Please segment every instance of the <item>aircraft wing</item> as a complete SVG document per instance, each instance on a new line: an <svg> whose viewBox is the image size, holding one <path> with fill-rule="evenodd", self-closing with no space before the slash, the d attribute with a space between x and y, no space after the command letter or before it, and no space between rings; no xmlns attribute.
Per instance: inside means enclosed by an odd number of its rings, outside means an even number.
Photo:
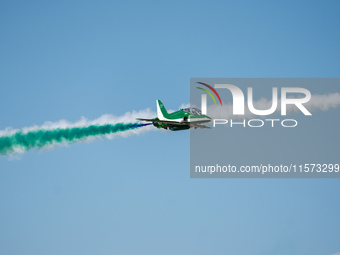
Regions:
<svg viewBox="0 0 340 255"><path fill-rule="evenodd" d="M188 122L181 122L167 121L159 120L149 119L145 119L137 118L137 120L145 121L149 121L155 123L165 124L180 125L185 125L187 126L191 124Z"/></svg>
<svg viewBox="0 0 340 255"><path fill-rule="evenodd" d="M148 121L154 122L154 119L146 119L138 118L135 120Z"/></svg>
<svg viewBox="0 0 340 255"><path fill-rule="evenodd" d="M154 123L166 124L179 125L183 125L192 127L197 128L206 128L210 129L211 128L204 125L201 125L190 122L184 122L186 121L181 122L165 121L161 120L149 119L145 119L137 118L137 120L146 121L148 121Z"/></svg>

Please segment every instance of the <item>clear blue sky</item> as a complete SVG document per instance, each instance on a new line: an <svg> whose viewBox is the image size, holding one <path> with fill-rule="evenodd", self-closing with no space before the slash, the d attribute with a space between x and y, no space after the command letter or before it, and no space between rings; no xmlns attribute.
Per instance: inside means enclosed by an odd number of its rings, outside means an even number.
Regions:
<svg viewBox="0 0 340 255"><path fill-rule="evenodd" d="M335 1L114 1L0 1L0 63L1 109L0 130L10 127L17 128L63 119L75 121L84 116L92 120L105 113L121 115L128 111L149 108L155 109L155 99L161 99L167 108L176 109L183 103L189 103L189 77L339 77L339 44L340 4ZM78 144L41 151L33 150L22 155L19 160L10 160L6 157L0 157L0 254L59 254L206 254L331 255L340 251L339 237L340 233L339 205L340 181L335 179L189 179L189 132L151 132L144 135Z"/></svg>

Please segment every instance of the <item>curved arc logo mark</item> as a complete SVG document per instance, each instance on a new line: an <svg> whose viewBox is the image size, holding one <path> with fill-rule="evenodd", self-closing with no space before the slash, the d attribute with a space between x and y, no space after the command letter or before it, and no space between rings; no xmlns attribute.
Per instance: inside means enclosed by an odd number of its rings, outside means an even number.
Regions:
<svg viewBox="0 0 340 255"><path fill-rule="evenodd" d="M222 107L222 102L220 97L216 90L211 86L205 83L200 82L196 82L207 87L215 93L215 94L218 98L221 105ZM206 92L206 93L210 95L210 96L213 100L215 104L216 105L217 105L216 101L214 97L208 90L198 87L197 88L202 90Z"/></svg>
<svg viewBox="0 0 340 255"><path fill-rule="evenodd" d="M216 105L217 105L216 101L212 94L210 94L212 93L207 90L203 88L199 87L196 88L200 89L204 91L209 95L210 95L210 96L213 100L215 104Z"/></svg>

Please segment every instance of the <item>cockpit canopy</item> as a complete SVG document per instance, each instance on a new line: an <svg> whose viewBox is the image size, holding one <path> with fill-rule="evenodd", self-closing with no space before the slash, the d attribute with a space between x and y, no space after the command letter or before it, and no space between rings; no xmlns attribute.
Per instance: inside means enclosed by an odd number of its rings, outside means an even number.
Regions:
<svg viewBox="0 0 340 255"><path fill-rule="evenodd" d="M189 108L180 109L186 112L188 112L192 114L201 115L202 115L201 110L197 108L193 107Z"/></svg>

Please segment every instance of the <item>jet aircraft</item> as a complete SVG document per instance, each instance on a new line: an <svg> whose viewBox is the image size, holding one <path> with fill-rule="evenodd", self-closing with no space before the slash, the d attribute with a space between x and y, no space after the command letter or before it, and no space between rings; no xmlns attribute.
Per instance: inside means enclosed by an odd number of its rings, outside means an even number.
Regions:
<svg viewBox="0 0 340 255"><path fill-rule="evenodd" d="M203 115L199 109L191 107L191 108L180 109L180 110L172 113L168 113L165 108L163 104L160 100L157 100L157 117L152 119L145 119L137 118L137 120L151 122L155 127L160 128L168 129L172 131L184 130L189 129L192 127L197 128L211 128L204 125L199 124L210 122L211 118L205 115Z"/></svg>

